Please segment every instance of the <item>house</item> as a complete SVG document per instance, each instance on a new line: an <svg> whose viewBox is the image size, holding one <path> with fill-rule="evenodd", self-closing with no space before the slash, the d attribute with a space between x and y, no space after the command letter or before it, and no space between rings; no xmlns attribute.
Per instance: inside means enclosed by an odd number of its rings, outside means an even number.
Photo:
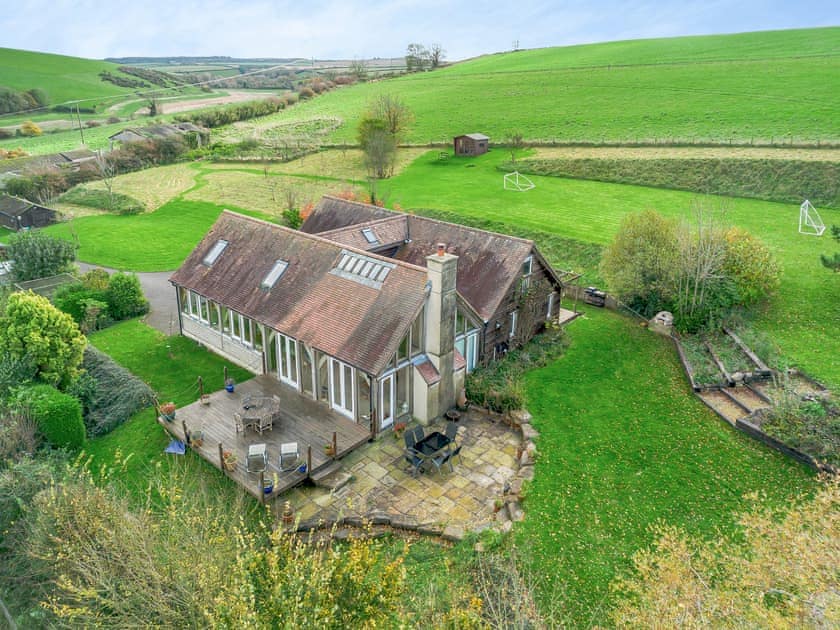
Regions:
<svg viewBox="0 0 840 630"><path fill-rule="evenodd" d="M455 156L474 156L483 154L488 151L489 137L483 134L477 133L468 134L457 136L453 139L454 149Z"/></svg>
<svg viewBox="0 0 840 630"><path fill-rule="evenodd" d="M0 194L0 226L16 231L36 227L43 227L56 222L58 215L56 211L20 198L5 194Z"/></svg>
<svg viewBox="0 0 840 630"><path fill-rule="evenodd" d="M300 395L318 401L375 433L413 417L424 421L436 418L452 407L469 369L530 337L558 310L561 285L531 242L398 213L326 196L307 221L309 229L367 218L358 224L340 225L320 234L293 230L226 210L170 280L176 289L181 332L256 374L270 375Z"/></svg>
<svg viewBox="0 0 840 630"><path fill-rule="evenodd" d="M414 215L394 212L373 205L324 196L301 226L301 231L318 234L324 238L423 267L426 253L434 250L438 243L445 243L447 252L458 256L457 287L459 306L456 328L456 346L466 362L468 371L502 356L509 348L526 342L558 313L564 284L532 241Z"/></svg>

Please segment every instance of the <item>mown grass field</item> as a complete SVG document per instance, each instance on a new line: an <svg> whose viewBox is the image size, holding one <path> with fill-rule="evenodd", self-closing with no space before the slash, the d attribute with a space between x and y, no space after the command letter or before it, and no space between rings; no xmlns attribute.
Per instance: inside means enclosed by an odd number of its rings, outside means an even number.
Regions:
<svg viewBox="0 0 840 630"><path fill-rule="evenodd" d="M613 313L588 308L585 317L568 325L572 343L564 356L549 366L529 373L525 379L528 405L540 434L535 479L527 490L525 523L515 531L517 546L531 558L533 572L543 578L539 591L544 604L559 597L577 628L607 624L612 597L608 585L616 574L631 569L632 553L654 541L649 527L658 521L679 526L713 540L718 531L733 532L735 514L748 508L747 493L763 493L774 505L814 488L813 477L803 467L730 428L691 394L671 343Z"/></svg>
<svg viewBox="0 0 840 630"><path fill-rule="evenodd" d="M840 91L840 27L731 35L618 42L490 55L431 72L336 90L264 119L264 124L339 116L345 123L327 138L337 142L355 142L357 123L370 100L380 93L398 94L416 114L416 122L406 138L412 143L449 142L454 135L479 130L499 142L518 131L531 141L690 141L737 142L839 141L840 135L836 122L840 109L836 96Z"/></svg>
<svg viewBox="0 0 840 630"><path fill-rule="evenodd" d="M380 193L390 206L395 203L406 209L436 208L451 211L461 216L478 220L491 220L521 228L553 233L586 242L605 244L611 240L624 215L652 208L671 217L691 217L695 204L702 203L711 208L725 208L725 221L743 227L766 242L781 262L784 270L779 294L758 317L756 324L776 341L790 360L816 377L840 387L840 344L836 332L840 327L837 279L820 264L819 255L836 250L836 245L826 237L820 238L798 234L798 206L746 199L708 196L644 187L548 177L530 176L537 188L523 193L503 190L503 175L495 167L510 156L498 149L480 158L439 161L435 150L420 158L401 174L382 184ZM840 210L822 209L821 214L825 224L840 224ZM584 283L593 278L592 273L584 277Z"/></svg>
<svg viewBox="0 0 840 630"><path fill-rule="evenodd" d="M210 203L185 200L176 198L153 212L133 216L101 215L88 216L44 228L50 234L79 242L78 259L92 264L134 271L164 271L176 269L207 231L225 207ZM269 216L256 212L227 205L228 209L269 220Z"/></svg>

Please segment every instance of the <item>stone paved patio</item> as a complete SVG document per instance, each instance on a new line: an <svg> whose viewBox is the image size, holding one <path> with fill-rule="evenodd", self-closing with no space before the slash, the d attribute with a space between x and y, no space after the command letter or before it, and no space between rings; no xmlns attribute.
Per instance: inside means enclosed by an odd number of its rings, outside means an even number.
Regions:
<svg viewBox="0 0 840 630"><path fill-rule="evenodd" d="M494 505L496 499L502 499L506 488L518 469L517 450L522 443L520 431L511 428L498 417L472 411L461 416L457 441L462 446L461 455L453 460L454 473L444 466L441 473L428 471L413 478L403 457L404 441L389 431L373 443L360 447L341 460L344 470L352 475L350 483L335 491L314 487L298 487L277 498L276 509L280 514L286 500L291 503L300 521L333 520L342 517L383 515L389 517L392 524L427 525L443 528L452 527L466 531L480 529L496 521ZM427 433L433 430L444 430L441 423L425 429Z"/></svg>

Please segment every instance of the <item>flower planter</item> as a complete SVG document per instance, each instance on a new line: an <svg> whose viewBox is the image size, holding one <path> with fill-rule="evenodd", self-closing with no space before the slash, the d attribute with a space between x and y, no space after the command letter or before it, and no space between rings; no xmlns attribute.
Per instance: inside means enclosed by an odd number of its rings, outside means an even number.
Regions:
<svg viewBox="0 0 840 630"><path fill-rule="evenodd" d="M233 383L229 383L231 384L225 384L225 390L229 393L233 393L235 388Z"/></svg>
<svg viewBox="0 0 840 630"><path fill-rule="evenodd" d="M192 446L197 448L203 446L203 437L204 439L203 431L197 430L190 433L190 443Z"/></svg>

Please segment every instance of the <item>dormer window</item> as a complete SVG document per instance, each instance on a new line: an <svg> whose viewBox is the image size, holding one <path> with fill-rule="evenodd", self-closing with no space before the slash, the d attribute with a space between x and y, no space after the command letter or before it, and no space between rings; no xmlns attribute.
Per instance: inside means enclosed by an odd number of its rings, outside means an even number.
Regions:
<svg viewBox="0 0 840 630"><path fill-rule="evenodd" d="M364 228L361 230L364 237L369 244L376 244L380 242L377 237L371 228Z"/></svg>
<svg viewBox="0 0 840 630"><path fill-rule="evenodd" d="M209 267L213 265L228 245L228 241L221 239L216 242L212 248L204 258L203 260L203 264Z"/></svg>
<svg viewBox="0 0 840 630"><path fill-rule="evenodd" d="M273 287L282 275L288 266L288 262L283 260L277 260L274 264L272 268L261 283L261 288L269 290Z"/></svg>

